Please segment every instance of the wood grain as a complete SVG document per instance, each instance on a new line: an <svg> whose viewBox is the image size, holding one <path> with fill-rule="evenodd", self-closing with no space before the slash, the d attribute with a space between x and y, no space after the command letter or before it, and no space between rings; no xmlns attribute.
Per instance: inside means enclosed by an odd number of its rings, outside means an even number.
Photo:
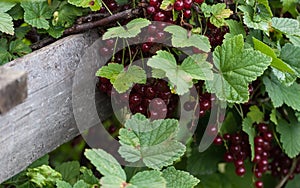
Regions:
<svg viewBox="0 0 300 188"><path fill-rule="evenodd" d="M10 69L6 69L2 67L0 67L0 114L6 113L7 112L14 107L19 104L22 103L27 96L27 73L24 71L18 71Z"/></svg>
<svg viewBox="0 0 300 188"><path fill-rule="evenodd" d="M16 70L25 70L28 74L28 97L24 102L7 113L0 117L0 183L23 170L35 160L53 150L62 144L70 140L79 134L72 110L72 92L73 76L84 50L95 41L98 36L91 33L86 33L67 37L48 46L7 64L4 67ZM97 103L100 104L100 118L106 118L111 111L108 99L101 96Z"/></svg>

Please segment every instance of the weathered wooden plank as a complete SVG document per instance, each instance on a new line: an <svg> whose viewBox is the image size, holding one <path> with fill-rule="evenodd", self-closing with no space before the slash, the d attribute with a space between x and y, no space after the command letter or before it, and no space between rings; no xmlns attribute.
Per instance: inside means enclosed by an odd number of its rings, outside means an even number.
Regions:
<svg viewBox="0 0 300 188"><path fill-rule="evenodd" d="M18 71L9 69L6 69L2 67L0 67L0 114L7 112L12 108L21 103L22 103L27 96L27 76L26 72L22 71Z"/></svg>
<svg viewBox="0 0 300 188"><path fill-rule="evenodd" d="M35 160L58 147L60 145L68 141L79 134L72 110L72 86L74 73L81 57L85 49L95 40L97 36L89 34L81 34L67 37L53 44L7 64L4 66L17 70L25 70L28 74L28 98L22 103L7 113L0 117L0 183L24 169ZM98 103L102 105L100 108L100 119L108 117L106 113L111 111L107 98L101 98Z"/></svg>

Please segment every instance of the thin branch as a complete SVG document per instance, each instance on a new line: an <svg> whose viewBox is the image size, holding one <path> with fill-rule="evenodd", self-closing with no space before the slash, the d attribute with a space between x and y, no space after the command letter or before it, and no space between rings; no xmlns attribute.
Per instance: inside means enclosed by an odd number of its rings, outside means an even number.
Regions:
<svg viewBox="0 0 300 188"><path fill-rule="evenodd" d="M51 38L53 37L48 37L46 38L45 38L36 42L37 43L34 43L30 46L32 50L36 50L41 48L55 41L57 39Z"/></svg>
<svg viewBox="0 0 300 188"><path fill-rule="evenodd" d="M102 19L92 22L85 23L83 24L79 24L75 25L70 28L66 29L63 34L64 36L72 34L80 33L87 30L98 27L107 25L107 24L118 21L124 19L128 19L136 16L140 14L140 9L130 9L123 11Z"/></svg>
<svg viewBox="0 0 300 188"><path fill-rule="evenodd" d="M295 169L297 165L297 162L299 158L294 158L292 164L292 165L288 174L282 178L280 182L279 182L275 188L282 188L289 178L291 174L292 175L293 174Z"/></svg>

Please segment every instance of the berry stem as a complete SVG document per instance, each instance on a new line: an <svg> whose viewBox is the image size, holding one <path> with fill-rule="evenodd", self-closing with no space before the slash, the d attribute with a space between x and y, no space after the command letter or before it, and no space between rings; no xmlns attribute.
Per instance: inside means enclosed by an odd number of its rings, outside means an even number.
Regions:
<svg viewBox="0 0 300 188"><path fill-rule="evenodd" d="M291 168L290 169L288 174L282 178L275 188L282 188L289 178L289 176L293 174L295 169L296 168L298 159L300 159L300 157L296 157L298 158L294 158L292 164Z"/></svg>

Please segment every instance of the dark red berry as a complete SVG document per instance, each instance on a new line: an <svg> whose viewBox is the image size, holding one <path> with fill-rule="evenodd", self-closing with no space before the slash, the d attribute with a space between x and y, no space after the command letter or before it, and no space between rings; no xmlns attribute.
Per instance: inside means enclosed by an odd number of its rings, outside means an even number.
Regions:
<svg viewBox="0 0 300 188"><path fill-rule="evenodd" d="M174 4L175 5L173 5L175 10L179 11L183 10L184 6L184 2L181 0L176 0Z"/></svg>
<svg viewBox="0 0 300 188"><path fill-rule="evenodd" d="M241 167L237 167L235 171L235 173L239 176L243 176L246 172L246 170L244 166L239 166Z"/></svg>

